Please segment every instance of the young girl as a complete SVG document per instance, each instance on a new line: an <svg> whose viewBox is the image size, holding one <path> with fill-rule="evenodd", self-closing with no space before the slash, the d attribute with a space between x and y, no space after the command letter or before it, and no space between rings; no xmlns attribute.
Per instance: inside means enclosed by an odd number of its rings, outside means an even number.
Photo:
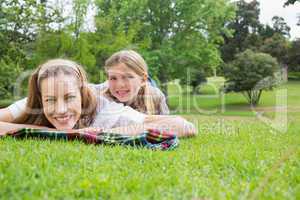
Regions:
<svg viewBox="0 0 300 200"><path fill-rule="evenodd" d="M148 81L149 76L148 73L148 68L146 63L142 57L136 52L132 50L123 50L113 54L111 57L106 60L105 65L105 70L107 74L108 80L108 88L104 89L104 95L108 98L116 102L124 103L126 105L131 107L136 110L143 113L150 114L159 114L164 115L169 114L169 110L166 102L165 97L161 91L157 88L152 86Z"/></svg>
<svg viewBox="0 0 300 200"><path fill-rule="evenodd" d="M123 50L116 53L106 60L105 65L108 81L104 83L96 85L90 84L97 90L97 95L103 95L110 100L127 105L140 112L150 114L169 115L169 110L164 95L158 88L154 87L147 81L148 77L148 72L147 65L143 58L136 52L132 50ZM19 117L25 109L26 102L26 98L18 101L6 108L0 110L0 120L10 122Z"/></svg>
<svg viewBox="0 0 300 200"><path fill-rule="evenodd" d="M47 62L42 65L32 74L29 84L29 90L25 112L12 123L0 122L0 134L5 134L6 132L25 127L34 127L38 128L43 127L53 128L61 130L65 130L89 127L98 127L102 128L107 132L111 132L123 134L137 134L142 132L148 128L160 126L174 131L180 136L193 135L196 131L193 125L180 117L162 116L153 116L140 113L127 106L109 101L103 97L96 98L94 94L87 83L85 72L77 63L67 60L59 59L55 59Z"/></svg>

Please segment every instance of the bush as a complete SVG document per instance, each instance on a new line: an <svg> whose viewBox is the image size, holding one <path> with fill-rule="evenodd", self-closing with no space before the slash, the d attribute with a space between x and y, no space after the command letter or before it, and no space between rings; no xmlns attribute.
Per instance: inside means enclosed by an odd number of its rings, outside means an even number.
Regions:
<svg viewBox="0 0 300 200"><path fill-rule="evenodd" d="M279 72L279 65L275 58L274 58L268 54L262 53L256 53L250 50L246 50L236 56L235 60L228 64L224 68L224 75L226 79L225 92L242 92L243 94L251 105L258 105L259 101L262 91L265 90L272 89L278 82L280 77L276 76L275 72Z"/></svg>

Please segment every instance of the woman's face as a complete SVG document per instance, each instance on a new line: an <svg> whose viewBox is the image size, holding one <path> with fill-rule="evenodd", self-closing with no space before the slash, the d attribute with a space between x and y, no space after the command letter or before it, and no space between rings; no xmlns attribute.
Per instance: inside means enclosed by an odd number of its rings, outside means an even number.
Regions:
<svg viewBox="0 0 300 200"><path fill-rule="evenodd" d="M111 67L107 70L108 77L109 89L112 95L117 98L120 102L127 103L129 103L133 101L136 97L140 89L145 82L142 77L137 74L123 63L120 63L116 65Z"/></svg>
<svg viewBox="0 0 300 200"><path fill-rule="evenodd" d="M62 75L51 77L46 78L41 81L41 92L43 108L44 113L49 122L56 128L60 130L72 129L76 124L80 118L82 110L81 105L81 95L77 79L71 75Z"/></svg>

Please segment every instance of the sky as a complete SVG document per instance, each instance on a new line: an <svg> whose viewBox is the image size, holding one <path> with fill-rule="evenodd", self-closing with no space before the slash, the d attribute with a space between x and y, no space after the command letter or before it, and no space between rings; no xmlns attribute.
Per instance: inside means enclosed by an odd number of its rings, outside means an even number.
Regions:
<svg viewBox="0 0 300 200"><path fill-rule="evenodd" d="M291 29L290 31L291 39L292 41L296 38L300 38L300 26L296 25L298 20L297 15L300 15L300 2L296 2L294 5L290 5L286 7L283 7L284 3L287 0L257 0L260 4L260 22L264 24L267 24L272 25L272 17L276 15L284 18L285 21ZM248 0L245 2L249 2L252 0Z"/></svg>

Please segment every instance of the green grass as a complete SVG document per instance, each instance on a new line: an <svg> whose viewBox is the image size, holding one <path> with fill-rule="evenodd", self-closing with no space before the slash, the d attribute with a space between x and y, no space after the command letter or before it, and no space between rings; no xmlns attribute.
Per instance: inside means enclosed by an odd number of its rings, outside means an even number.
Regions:
<svg viewBox="0 0 300 200"><path fill-rule="evenodd" d="M272 90L267 91L263 91L259 105L255 108L250 107L245 97L240 93L230 93L226 94L222 97L218 92L219 85L221 80L220 79L217 81L210 81L209 84L204 84L200 90L200 94L194 95L190 94L191 88L184 86L180 86L174 83L170 84L168 88L169 92L169 103L172 113L181 114L191 114L214 115L237 116L255 116L253 110L258 111L265 108L274 108L280 102L276 102L276 97L282 93L286 92L287 96L286 97L282 96L282 97L287 99L287 104L288 108L292 110L297 106L299 110L300 102L299 103L300 95L299 91L300 87L300 81L290 81Z"/></svg>
<svg viewBox="0 0 300 200"><path fill-rule="evenodd" d="M15 140L11 138L0 139L0 199L154 199L247 199L251 197L255 199L300 199L300 153L299 128L294 125L290 126L288 133L279 133L254 120L225 120L221 118L199 117L199 134L194 138L182 140L179 148L171 152L152 151L144 149L87 145L77 142L26 140ZM195 116L187 116L196 120ZM281 163L279 159L285 159Z"/></svg>
<svg viewBox="0 0 300 200"><path fill-rule="evenodd" d="M195 138L181 139L179 148L167 152L121 147L87 145L80 142L51 141L39 140L15 140L11 138L0 138L0 199L129 199L292 199L300 199L300 123L299 100L300 82L294 81L281 86L281 90L286 88L288 96L288 123L286 132L280 132L256 118L243 97L238 94L227 94L225 104L226 109L224 113L204 114L197 112L195 105L206 110L220 109L220 100L203 97L212 93L212 89L204 86L200 94L195 97L197 104L192 104L188 98L184 97L185 106L190 105L191 113L187 113L182 106L177 112L197 125L198 133ZM276 90L263 93L261 104L257 109L264 110L264 116L274 120L275 113L272 109L275 105ZM176 91L170 84L170 90L174 95ZM171 103L177 107L174 96Z"/></svg>

